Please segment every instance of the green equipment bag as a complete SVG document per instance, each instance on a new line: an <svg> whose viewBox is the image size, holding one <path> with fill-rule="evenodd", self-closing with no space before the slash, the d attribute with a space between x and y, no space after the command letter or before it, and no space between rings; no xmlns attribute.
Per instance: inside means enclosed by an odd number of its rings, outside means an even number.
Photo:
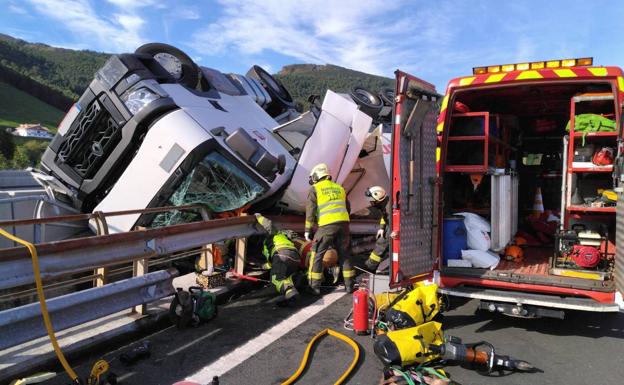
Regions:
<svg viewBox="0 0 624 385"><path fill-rule="evenodd" d="M189 287L188 292L178 287L170 306L169 315L170 319L179 329L188 326L197 326L202 322L208 321L215 317L218 313L216 301L216 296L212 293L204 290L199 286Z"/></svg>

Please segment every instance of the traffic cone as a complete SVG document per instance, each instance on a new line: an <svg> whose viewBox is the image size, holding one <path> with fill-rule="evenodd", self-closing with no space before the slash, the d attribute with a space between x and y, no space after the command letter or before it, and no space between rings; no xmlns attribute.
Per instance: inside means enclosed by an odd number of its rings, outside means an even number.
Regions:
<svg viewBox="0 0 624 385"><path fill-rule="evenodd" d="M542 197L541 188L537 187L534 200L533 209L533 214L536 218L540 216L544 211L543 201Z"/></svg>

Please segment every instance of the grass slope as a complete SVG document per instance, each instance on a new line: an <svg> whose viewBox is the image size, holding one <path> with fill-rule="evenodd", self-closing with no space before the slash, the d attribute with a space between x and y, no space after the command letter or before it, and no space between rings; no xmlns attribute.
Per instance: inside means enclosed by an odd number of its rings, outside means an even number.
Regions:
<svg viewBox="0 0 624 385"><path fill-rule="evenodd" d="M22 123L40 123L56 132L56 127L65 113L24 92L17 89L10 85L0 82L0 127L14 127Z"/></svg>

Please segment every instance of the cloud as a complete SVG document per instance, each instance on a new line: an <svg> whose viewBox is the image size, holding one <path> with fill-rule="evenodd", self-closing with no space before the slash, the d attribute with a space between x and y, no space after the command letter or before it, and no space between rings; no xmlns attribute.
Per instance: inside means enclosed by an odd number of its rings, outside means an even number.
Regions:
<svg viewBox="0 0 624 385"><path fill-rule="evenodd" d="M108 18L95 11L90 2L86 0L28 0L36 11L59 22L72 32L79 37L79 45L88 44L89 48L113 52L132 51L144 41L140 34L141 27L146 23L142 18L135 14L126 13L113 15L112 19ZM112 0L122 4L123 0ZM73 44L69 42L62 45Z"/></svg>
<svg viewBox="0 0 624 385"><path fill-rule="evenodd" d="M112 4L122 9L140 8L143 7L155 5L158 2L155 0L106 0L107 2Z"/></svg>
<svg viewBox="0 0 624 385"><path fill-rule="evenodd" d="M457 52L449 54L449 46L454 44L460 35L460 25L463 20L466 6L446 0L427 2L373 0L364 2L357 0L332 1L320 0L301 2L286 2L278 0L218 0L221 10L216 20L192 34L189 46L197 52L220 56L234 53L253 61L266 61L266 54L281 54L302 62L326 64L330 63L370 73L391 77L397 66L404 70L416 72L440 65L441 59L455 61L461 59ZM432 68L427 75L434 73Z"/></svg>
<svg viewBox="0 0 624 385"><path fill-rule="evenodd" d="M142 18L135 15L123 14L116 14L115 17L116 20L124 29L132 31L138 31L145 22Z"/></svg>
<svg viewBox="0 0 624 385"><path fill-rule="evenodd" d="M378 0L369 1L364 5L359 1L349 0L339 1L284 2L277 0L248 1L219 0L222 9L221 16L214 22L193 34L190 45L198 52L209 54L220 55L232 49L244 55L258 55L268 52L274 52L307 62L336 64L378 74L387 74L388 63L392 60L391 55L395 55L400 40L405 38L393 23L388 23L384 17L400 10L401 2L390 2Z"/></svg>
<svg viewBox="0 0 624 385"><path fill-rule="evenodd" d="M199 11L194 8L190 7L178 7L172 12L171 16L173 19L190 20L199 20L201 17Z"/></svg>
<svg viewBox="0 0 624 385"><path fill-rule="evenodd" d="M9 8L8 6L9 11L22 15L26 15L28 14L27 10L21 7L14 4L9 4Z"/></svg>

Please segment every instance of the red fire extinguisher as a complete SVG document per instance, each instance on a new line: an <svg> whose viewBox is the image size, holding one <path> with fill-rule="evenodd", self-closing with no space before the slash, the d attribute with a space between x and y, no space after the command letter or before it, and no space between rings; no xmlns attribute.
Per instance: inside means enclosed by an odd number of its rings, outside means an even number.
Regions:
<svg viewBox="0 0 624 385"><path fill-rule="evenodd" d="M355 333L360 335L369 333L369 320L368 318L369 314L368 293L367 289L361 287L353 293L353 329Z"/></svg>

